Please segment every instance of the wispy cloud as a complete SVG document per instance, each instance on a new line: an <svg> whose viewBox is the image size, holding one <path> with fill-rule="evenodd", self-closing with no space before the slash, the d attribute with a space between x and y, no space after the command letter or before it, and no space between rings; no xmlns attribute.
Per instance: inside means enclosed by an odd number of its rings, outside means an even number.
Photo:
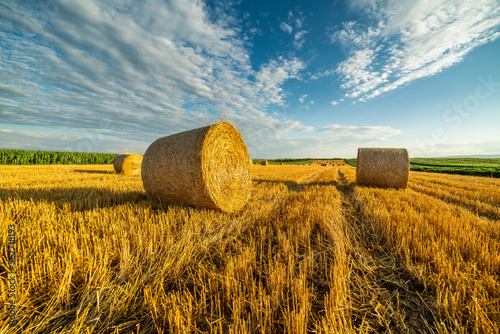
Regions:
<svg viewBox="0 0 500 334"><path fill-rule="evenodd" d="M294 47L297 49L301 49L303 46L305 42L305 36L308 32L305 30L299 30L301 31L297 31L294 36Z"/></svg>
<svg viewBox="0 0 500 334"><path fill-rule="evenodd" d="M281 30L286 32L290 34L291 34L293 30L292 26L284 22L281 22L280 24L280 28Z"/></svg>
<svg viewBox="0 0 500 334"><path fill-rule="evenodd" d="M370 140L383 141L395 135L402 134L401 130L397 129L387 126L348 126L336 124L331 124L324 127L317 131L327 133L333 137L348 137L354 140Z"/></svg>
<svg viewBox="0 0 500 334"><path fill-rule="evenodd" d="M219 114L226 114L251 136L258 138L263 129L269 129L279 135L284 131L300 130L303 126L300 122L280 119L265 112L270 105L283 105L287 96L282 87L287 80L296 79L306 65L297 58L274 57L256 68L252 67L243 34L230 10L214 9L197 0L145 1L131 5L118 1L65 1L37 4L6 0L0 8L0 51L2 55L0 59L0 116L4 124L34 125L50 127L56 129L90 131L97 128L120 140L140 141L147 143L161 136L216 122Z"/></svg>
<svg viewBox="0 0 500 334"><path fill-rule="evenodd" d="M299 99L300 103L304 103L304 99L309 95L306 94L302 95Z"/></svg>
<svg viewBox="0 0 500 334"><path fill-rule="evenodd" d="M355 157L356 151L356 147L366 146L393 145L391 141L391 137L402 133L401 130L386 126L348 126L336 124L331 124L311 133L311 129L307 129L307 136L295 137L287 136L284 132L283 136L267 140L265 145L261 147L254 156L265 158L270 158L281 152L291 152L288 157L331 157L335 156L350 157ZM357 143L353 148L352 142Z"/></svg>
<svg viewBox="0 0 500 334"><path fill-rule="evenodd" d="M280 23L280 29L285 32L289 34L293 33L295 28L295 32L293 35L293 45L297 50L301 50L306 40L305 36L309 31L302 29L305 19L303 12L298 8L294 11L289 10L287 20Z"/></svg>
<svg viewBox="0 0 500 334"><path fill-rule="evenodd" d="M348 57L336 67L335 72L343 82L342 88L346 89L346 96L363 100L375 97L383 93L420 78L431 76L461 61L466 54L476 47L499 37L500 7L497 0L460 1L446 0L429 1L425 0L411 1L376 1L356 0L351 2L354 7L364 11L367 18L364 22L352 21L343 23L341 28L333 32L330 36L332 42L341 44Z"/></svg>
<svg viewBox="0 0 500 334"><path fill-rule="evenodd" d="M128 140L121 140L116 138L105 136L101 133L91 132L84 132L80 134L46 133L48 132L29 131L5 129L0 129L0 141L2 144L2 148L43 150L54 150L54 141L62 144L56 149L68 151L93 152L98 147L100 152L111 152L115 153L124 152L137 152L143 155L148 145L144 143Z"/></svg>

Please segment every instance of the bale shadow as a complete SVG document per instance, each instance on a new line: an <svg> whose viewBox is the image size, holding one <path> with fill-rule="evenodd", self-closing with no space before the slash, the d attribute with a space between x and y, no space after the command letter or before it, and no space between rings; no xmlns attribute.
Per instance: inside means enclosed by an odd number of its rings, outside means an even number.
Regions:
<svg viewBox="0 0 500 334"><path fill-rule="evenodd" d="M157 211L166 212L173 203L164 203L154 198L149 197L144 190L122 191L113 191L109 189L103 189L88 187L77 187L73 188L32 189L0 189L0 201L18 200L31 201L36 204L41 203L50 204L54 204L58 209L76 212L114 207L128 204L141 207L147 207Z"/></svg>

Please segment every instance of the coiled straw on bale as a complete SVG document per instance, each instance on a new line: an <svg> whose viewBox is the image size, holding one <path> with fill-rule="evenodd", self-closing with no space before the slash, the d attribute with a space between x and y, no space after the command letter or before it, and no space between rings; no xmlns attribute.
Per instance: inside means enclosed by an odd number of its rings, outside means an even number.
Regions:
<svg viewBox="0 0 500 334"><path fill-rule="evenodd" d="M113 164L114 168L117 173L121 173L127 175L139 175L141 172L141 167L143 156L139 154L121 154L114 160Z"/></svg>
<svg viewBox="0 0 500 334"><path fill-rule="evenodd" d="M144 156L142 167L142 177L144 188L149 195L164 201L181 203L202 208L218 209L227 212L234 212L242 208L249 198L251 189L251 165L247 147L240 134L234 126L226 122L221 122L214 125L191 130L158 139L149 146Z"/></svg>
<svg viewBox="0 0 500 334"><path fill-rule="evenodd" d="M356 184L392 188L406 188L408 182L410 161L407 150L403 148L358 148L356 175Z"/></svg>
<svg viewBox="0 0 500 334"><path fill-rule="evenodd" d="M263 160L262 162L261 160L261 165L263 166L267 166L268 165L268 161L267 160Z"/></svg>

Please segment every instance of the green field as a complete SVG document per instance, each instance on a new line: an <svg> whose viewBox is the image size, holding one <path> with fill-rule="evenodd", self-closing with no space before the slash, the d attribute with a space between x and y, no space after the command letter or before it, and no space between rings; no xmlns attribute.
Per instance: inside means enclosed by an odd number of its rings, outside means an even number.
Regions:
<svg viewBox="0 0 500 334"><path fill-rule="evenodd" d="M417 171L441 173L455 174L479 176L500 178L500 159L496 158L412 158L410 168L413 171ZM347 163L353 166L357 166L357 159L346 159Z"/></svg>
<svg viewBox="0 0 500 334"><path fill-rule="evenodd" d="M493 177L500 177L500 159L488 158L413 158L411 161L411 171L417 171L432 172L456 174Z"/></svg>
<svg viewBox="0 0 500 334"><path fill-rule="evenodd" d="M358 166L357 165L357 159L345 159L346 163L354 167Z"/></svg>
<svg viewBox="0 0 500 334"><path fill-rule="evenodd" d="M39 151L29 150L7 149L0 149L0 165L38 165L61 164L74 164L78 165L95 164L111 164L118 155L119 154L105 153L70 152L54 151Z"/></svg>

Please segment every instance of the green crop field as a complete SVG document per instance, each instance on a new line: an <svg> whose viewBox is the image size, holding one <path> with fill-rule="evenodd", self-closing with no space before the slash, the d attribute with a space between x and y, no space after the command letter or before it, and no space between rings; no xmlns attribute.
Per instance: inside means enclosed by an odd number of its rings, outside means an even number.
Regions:
<svg viewBox="0 0 500 334"><path fill-rule="evenodd" d="M357 165L357 159L345 159L346 163L354 167L358 166Z"/></svg>
<svg viewBox="0 0 500 334"><path fill-rule="evenodd" d="M470 175L492 177L500 177L500 159L486 158L415 158L411 160L411 170L416 171L433 172L455 174Z"/></svg>
<svg viewBox="0 0 500 334"><path fill-rule="evenodd" d="M410 168L413 171L417 171L441 173L455 174L479 176L500 178L500 159L496 158L412 158ZM353 166L357 166L357 159L346 159L347 163Z"/></svg>
<svg viewBox="0 0 500 334"><path fill-rule="evenodd" d="M38 165L61 164L73 164L77 165L96 164L108 164L113 163L114 160L119 154L105 153L70 152L52 151L38 151L28 150L6 149L0 149L0 165Z"/></svg>

